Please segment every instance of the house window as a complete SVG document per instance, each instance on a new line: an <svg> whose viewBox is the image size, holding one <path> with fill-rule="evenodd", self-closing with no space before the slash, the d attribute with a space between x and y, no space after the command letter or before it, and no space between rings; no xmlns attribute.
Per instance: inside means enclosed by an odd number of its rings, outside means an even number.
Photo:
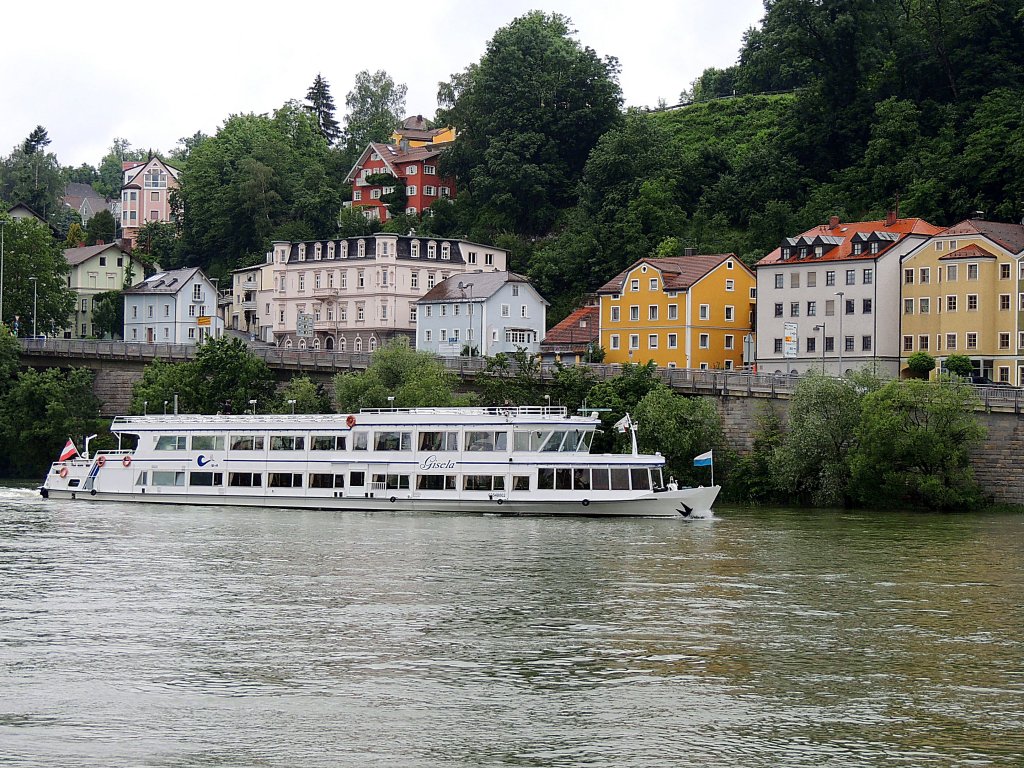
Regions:
<svg viewBox="0 0 1024 768"><path fill-rule="evenodd" d="M779 318L784 317L784 305L781 301L774 304L774 317ZM705 317L701 319L706 319Z"/></svg>
<svg viewBox="0 0 1024 768"><path fill-rule="evenodd" d="M807 301L807 316L812 317L816 316L816 301Z"/></svg>
<svg viewBox="0 0 1024 768"><path fill-rule="evenodd" d="M1011 301L1010 294L1000 294L999 301L999 310L1005 311L1010 309Z"/></svg>
<svg viewBox="0 0 1024 768"><path fill-rule="evenodd" d="M783 349L783 338L775 338L773 348L774 353L778 354L782 353Z"/></svg>
<svg viewBox="0 0 1024 768"><path fill-rule="evenodd" d="M854 351L855 347L854 342L854 336L846 336L844 340L844 347L845 351L850 352Z"/></svg>
<svg viewBox="0 0 1024 768"><path fill-rule="evenodd" d="M806 352L810 353L814 353L816 350L816 337L812 336L808 336L806 340Z"/></svg>
<svg viewBox="0 0 1024 768"><path fill-rule="evenodd" d="M835 270L826 270L826 286L835 286Z"/></svg>
<svg viewBox="0 0 1024 768"><path fill-rule="evenodd" d="M701 304L699 310L699 318L702 320L710 320L710 305L706 304Z"/></svg>
<svg viewBox="0 0 1024 768"><path fill-rule="evenodd" d="M419 276L418 272L412 272L410 276L410 287L413 289L418 289L419 283Z"/></svg>
<svg viewBox="0 0 1024 768"><path fill-rule="evenodd" d="M423 194L426 196L436 196L436 187L429 185L425 185L423 189Z"/></svg>
<svg viewBox="0 0 1024 768"><path fill-rule="evenodd" d="M630 305L630 321L635 322L639 321L639 305Z"/></svg>
<svg viewBox="0 0 1024 768"><path fill-rule="evenodd" d="M491 253L485 253L485 266L493 266L494 262L494 255Z"/></svg>
<svg viewBox="0 0 1024 768"><path fill-rule="evenodd" d="M725 306L724 311L725 322L733 322L735 317L735 308L732 306Z"/></svg>
<svg viewBox="0 0 1024 768"><path fill-rule="evenodd" d="M361 289L365 287L365 274L364 270L357 270L357 287Z"/></svg>
<svg viewBox="0 0 1024 768"><path fill-rule="evenodd" d="M873 300L869 298L862 299L862 314L871 314L873 310Z"/></svg>
<svg viewBox="0 0 1024 768"><path fill-rule="evenodd" d="M930 314L930 298L921 298L919 301L919 310L921 314Z"/></svg>
<svg viewBox="0 0 1024 768"><path fill-rule="evenodd" d="M904 299L904 313L909 315L914 313L915 300L912 298Z"/></svg>
<svg viewBox="0 0 1024 768"><path fill-rule="evenodd" d="M467 256L467 263L471 265L477 264L477 253L470 251Z"/></svg>
<svg viewBox="0 0 1024 768"><path fill-rule="evenodd" d="M648 334L648 348L653 350L658 348L658 334Z"/></svg>
<svg viewBox="0 0 1024 768"><path fill-rule="evenodd" d="M649 305L649 321L658 321L658 305Z"/></svg>
<svg viewBox="0 0 1024 768"><path fill-rule="evenodd" d="M784 286L784 277L782 273L777 273L774 277L775 289L782 289Z"/></svg>
<svg viewBox="0 0 1024 768"><path fill-rule="evenodd" d="M417 213L417 209L415 206L411 206L406 208L406 214L409 215L416 215Z"/></svg>
<svg viewBox="0 0 1024 768"><path fill-rule="evenodd" d="M676 333L669 333L667 339L668 349L676 349L678 345L678 337Z"/></svg>
<svg viewBox="0 0 1024 768"><path fill-rule="evenodd" d="M406 175L416 175L418 171L418 167L414 165L410 165L406 167Z"/></svg>
<svg viewBox="0 0 1024 768"><path fill-rule="evenodd" d="M978 295L974 294L968 294L967 299L967 311L978 311Z"/></svg>
<svg viewBox="0 0 1024 768"><path fill-rule="evenodd" d="M444 241L441 246L441 260L450 260L451 248L450 243Z"/></svg>
<svg viewBox="0 0 1024 768"><path fill-rule="evenodd" d="M904 335L903 338L903 351L909 352L913 350L913 337L910 335Z"/></svg>
<svg viewBox="0 0 1024 768"><path fill-rule="evenodd" d="M904 271L904 284L910 285L914 283L914 268L906 268Z"/></svg>
<svg viewBox="0 0 1024 768"><path fill-rule="evenodd" d="M965 340L966 344L966 348L973 350L977 349L977 332L967 332Z"/></svg>
<svg viewBox="0 0 1024 768"><path fill-rule="evenodd" d="M967 264L967 280L978 280L979 274L979 265L975 263Z"/></svg>
<svg viewBox="0 0 1024 768"><path fill-rule="evenodd" d="M796 272L791 273L790 286L792 288L799 288L801 283L800 277L800 273Z"/></svg>
<svg viewBox="0 0 1024 768"><path fill-rule="evenodd" d="M433 288L435 284L435 277L434 273L428 273L427 278L427 288L428 290Z"/></svg>
<svg viewBox="0 0 1024 768"><path fill-rule="evenodd" d="M525 305L521 305L521 317L523 318L527 318L529 317L528 312L528 306L524 304Z"/></svg>
<svg viewBox="0 0 1024 768"><path fill-rule="evenodd" d="M632 279L630 283L630 292L639 292L639 279Z"/></svg>
<svg viewBox="0 0 1024 768"><path fill-rule="evenodd" d="M852 269L848 269L846 272L845 279L846 285L856 285L855 280L856 270Z"/></svg>
<svg viewBox="0 0 1024 768"><path fill-rule="evenodd" d="M620 349L620 338L618 334L612 334L610 337L610 348L614 350Z"/></svg>
<svg viewBox="0 0 1024 768"><path fill-rule="evenodd" d="M947 351L948 350L955 350L957 347L957 335L954 333L947 333L945 341Z"/></svg>
<svg viewBox="0 0 1024 768"><path fill-rule="evenodd" d="M500 313L502 317L510 317L510 304L501 304Z"/></svg>
<svg viewBox="0 0 1024 768"><path fill-rule="evenodd" d="M866 285L873 283L873 270L869 268L865 268L863 271L863 283Z"/></svg>
<svg viewBox="0 0 1024 768"><path fill-rule="evenodd" d="M699 334L699 348L704 349L709 349L710 345L710 335L706 333Z"/></svg>
<svg viewBox="0 0 1024 768"><path fill-rule="evenodd" d="M735 290L735 281L732 279L726 279L726 291L731 292Z"/></svg>
<svg viewBox="0 0 1024 768"><path fill-rule="evenodd" d="M423 165L423 171L425 175L436 175L436 171L435 166L431 165Z"/></svg>
<svg viewBox="0 0 1024 768"><path fill-rule="evenodd" d="M800 317L800 302L790 302L790 317Z"/></svg>
<svg viewBox="0 0 1024 768"><path fill-rule="evenodd" d="M851 299L847 299L845 302L845 314L850 315L855 314L855 300Z"/></svg>
<svg viewBox="0 0 1024 768"><path fill-rule="evenodd" d="M412 240L410 243L410 256L413 258L419 258L420 254L420 244L418 240Z"/></svg>
<svg viewBox="0 0 1024 768"><path fill-rule="evenodd" d="M658 278L650 278L649 283L649 291L658 291Z"/></svg>
<svg viewBox="0 0 1024 768"><path fill-rule="evenodd" d="M668 304L668 320L678 320L678 304Z"/></svg>
<svg viewBox="0 0 1024 768"><path fill-rule="evenodd" d="M362 194L361 190L353 190L353 201L361 201L362 199Z"/></svg>
<svg viewBox="0 0 1024 768"><path fill-rule="evenodd" d="M417 193L417 185L409 185L406 189L407 196L415 196Z"/></svg>
<svg viewBox="0 0 1024 768"><path fill-rule="evenodd" d="M1010 334L1007 332L1000 332L999 335L999 348L1004 350L1010 348Z"/></svg>
<svg viewBox="0 0 1024 768"><path fill-rule="evenodd" d="M629 348L632 350L639 350L639 334L630 334L629 339Z"/></svg>
<svg viewBox="0 0 1024 768"><path fill-rule="evenodd" d="M436 251L437 253L436 242L430 241L427 245L427 259L436 259Z"/></svg>
<svg viewBox="0 0 1024 768"><path fill-rule="evenodd" d="M926 352L929 348L929 335L920 335L919 340L919 349Z"/></svg>
<svg viewBox="0 0 1024 768"><path fill-rule="evenodd" d="M957 295L948 295L946 303L946 312L955 312L957 309Z"/></svg>
<svg viewBox="0 0 1024 768"><path fill-rule="evenodd" d="M919 271L920 284L930 284L930 267L922 267Z"/></svg>
<svg viewBox="0 0 1024 768"><path fill-rule="evenodd" d="M812 271L812 272L807 273L807 279L806 283L807 287L816 287L816 277L817 273ZM751 298L755 298L755 296L751 294Z"/></svg>
<svg viewBox="0 0 1024 768"><path fill-rule="evenodd" d="M947 281L956 281L958 272L958 265L952 264L947 266L946 270L947 274Z"/></svg>
<svg viewBox="0 0 1024 768"><path fill-rule="evenodd" d="M730 350L734 349L734 335L728 334L724 336L725 342L725 349Z"/></svg>
<svg viewBox="0 0 1024 768"><path fill-rule="evenodd" d="M620 322L620 307L616 306L610 307L610 318L611 322Z"/></svg>
<svg viewBox="0 0 1024 768"><path fill-rule="evenodd" d="M862 351L871 351L872 347L872 336L868 335L864 335L862 338Z"/></svg>
<svg viewBox="0 0 1024 768"><path fill-rule="evenodd" d="M1011 270L1010 269L1010 264L1006 263L1004 264L1000 264L1000 279L1009 279Z"/></svg>

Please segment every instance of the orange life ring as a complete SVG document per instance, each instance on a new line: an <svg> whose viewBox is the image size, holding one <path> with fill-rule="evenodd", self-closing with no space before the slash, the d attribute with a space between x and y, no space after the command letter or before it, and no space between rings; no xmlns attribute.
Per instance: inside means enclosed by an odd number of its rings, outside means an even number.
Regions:
<svg viewBox="0 0 1024 768"><path fill-rule="evenodd" d="M354 415L348 415L346 419L346 424L350 429L354 427L356 423L356 419Z"/></svg>
<svg viewBox="0 0 1024 768"><path fill-rule="evenodd" d="M132 461L131 457L129 456L124 456L122 460L122 465L127 468L131 465Z"/></svg>
<svg viewBox="0 0 1024 768"><path fill-rule="evenodd" d="M68 471L67 467L62 467L59 472L60 478L64 478L68 475Z"/></svg>
<svg viewBox="0 0 1024 768"><path fill-rule="evenodd" d="M100 456L97 460L97 465L101 468L105 465L106 461L106 457L104 456Z"/></svg>

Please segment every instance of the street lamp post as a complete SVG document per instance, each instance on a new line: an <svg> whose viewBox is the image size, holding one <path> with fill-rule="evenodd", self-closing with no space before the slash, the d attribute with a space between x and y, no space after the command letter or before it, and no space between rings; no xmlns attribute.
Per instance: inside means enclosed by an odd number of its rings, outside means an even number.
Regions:
<svg viewBox="0 0 1024 768"><path fill-rule="evenodd" d="M473 282L465 283L460 281L457 287L461 290L469 289L469 301L468 310L469 318L470 340L468 346L469 357L473 357L473 340L472 336L473 330Z"/></svg>
<svg viewBox="0 0 1024 768"><path fill-rule="evenodd" d="M37 277L33 276L28 278L32 282L33 288L33 322L32 326L33 334L32 333L34 339L37 335Z"/></svg>
<svg viewBox="0 0 1024 768"><path fill-rule="evenodd" d="M294 416L295 410L296 399L288 399L287 402L291 407L291 412Z"/></svg>
<svg viewBox="0 0 1024 768"><path fill-rule="evenodd" d="M844 376L843 369L843 351L845 344L842 327L843 323L843 315L845 311L844 300L845 291L838 291L834 294L839 297L839 305L838 309L839 321L838 346L838 357L839 369L838 374L840 378Z"/></svg>
<svg viewBox="0 0 1024 768"><path fill-rule="evenodd" d="M822 373L825 374L825 334L826 326L824 322L814 326L813 329L815 331L821 330L822 334L822 339L821 337L822 345Z"/></svg>

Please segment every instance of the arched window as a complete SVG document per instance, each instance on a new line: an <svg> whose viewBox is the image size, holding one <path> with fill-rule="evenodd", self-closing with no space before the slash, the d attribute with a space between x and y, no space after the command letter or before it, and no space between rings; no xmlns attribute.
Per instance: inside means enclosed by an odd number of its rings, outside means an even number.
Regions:
<svg viewBox="0 0 1024 768"><path fill-rule="evenodd" d="M436 242L430 241L427 245L427 259L436 259L437 256L436 251Z"/></svg>
<svg viewBox="0 0 1024 768"><path fill-rule="evenodd" d="M292 340L293 339L289 338L285 340L284 347L288 349L292 348Z"/></svg>
<svg viewBox="0 0 1024 768"><path fill-rule="evenodd" d="M305 243L300 243L298 247L298 255L300 261L306 261L306 247Z"/></svg>
<svg viewBox="0 0 1024 768"><path fill-rule="evenodd" d="M322 257L322 243L316 242L314 248L314 260L320 261Z"/></svg>
<svg viewBox="0 0 1024 768"><path fill-rule="evenodd" d="M420 258L420 244L418 240L412 240L410 244L410 254L412 258Z"/></svg>
<svg viewBox="0 0 1024 768"><path fill-rule="evenodd" d="M326 351L332 351L334 348L334 342L333 337L327 336L324 342L324 347Z"/></svg>
<svg viewBox="0 0 1024 768"><path fill-rule="evenodd" d="M346 353L347 343L346 339L343 335L339 340L339 352Z"/></svg>
<svg viewBox="0 0 1024 768"><path fill-rule="evenodd" d="M306 349L306 341L304 338L300 338L298 343L298 347L301 351Z"/></svg>
<svg viewBox="0 0 1024 768"><path fill-rule="evenodd" d="M365 244L364 240L360 239L357 243L357 253L359 257L363 257L366 255Z"/></svg>
<svg viewBox="0 0 1024 768"><path fill-rule="evenodd" d="M362 350L362 340L360 336L355 339L355 352L359 354Z"/></svg>
<svg viewBox="0 0 1024 768"><path fill-rule="evenodd" d="M319 337L315 337L312 345L314 350L319 350L321 347L321 341Z"/></svg>
<svg viewBox="0 0 1024 768"><path fill-rule="evenodd" d="M369 351L374 352L377 347L377 341L375 337L371 337L369 341Z"/></svg>
<svg viewBox="0 0 1024 768"><path fill-rule="evenodd" d="M450 243L444 241L441 246L441 260L450 260Z"/></svg>
<svg viewBox="0 0 1024 768"><path fill-rule="evenodd" d="M329 241L327 251L327 259L332 261L335 257L335 243Z"/></svg>
<svg viewBox="0 0 1024 768"><path fill-rule="evenodd" d="M348 245L349 245L347 241L341 241L341 259L348 259Z"/></svg>

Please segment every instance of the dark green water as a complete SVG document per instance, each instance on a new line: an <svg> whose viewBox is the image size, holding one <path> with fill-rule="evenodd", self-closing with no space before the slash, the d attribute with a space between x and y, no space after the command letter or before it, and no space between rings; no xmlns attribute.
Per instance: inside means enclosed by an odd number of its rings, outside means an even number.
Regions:
<svg viewBox="0 0 1024 768"><path fill-rule="evenodd" d="M304 512L44 502L27 490L0 489L0 766L1021 766L1024 760L1024 516L941 517L721 509L712 521L551 519Z"/></svg>

